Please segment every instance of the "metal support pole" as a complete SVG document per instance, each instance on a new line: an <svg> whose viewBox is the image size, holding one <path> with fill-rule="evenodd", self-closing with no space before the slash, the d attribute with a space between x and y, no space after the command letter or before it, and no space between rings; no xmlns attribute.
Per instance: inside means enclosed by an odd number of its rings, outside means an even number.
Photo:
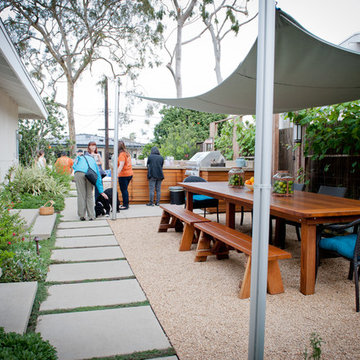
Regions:
<svg viewBox="0 0 360 360"><path fill-rule="evenodd" d="M253 239L252 244L250 318L249 334L248 359L263 360L264 352L264 344L266 301L268 257L268 246L271 180L272 127L273 105L274 54L275 30L275 1L259 0L259 28L257 53L256 111L255 168Z"/></svg>
<svg viewBox="0 0 360 360"><path fill-rule="evenodd" d="M117 206L117 201L118 197L117 192L117 173L118 165L117 167L118 153L118 132L119 114L119 110L120 88L120 83L117 79L115 95L116 93L115 100L114 123L114 139L113 156L112 179L112 187L113 191L111 220L116 220Z"/></svg>

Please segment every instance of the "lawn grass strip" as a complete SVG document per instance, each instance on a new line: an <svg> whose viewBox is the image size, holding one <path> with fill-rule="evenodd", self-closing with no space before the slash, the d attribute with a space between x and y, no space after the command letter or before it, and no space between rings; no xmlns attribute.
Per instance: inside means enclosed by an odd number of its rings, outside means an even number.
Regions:
<svg viewBox="0 0 360 360"><path fill-rule="evenodd" d="M121 304L106 305L96 306L92 306L80 307L69 309L61 309L49 310L39 311L39 315L43 315L56 314L64 313L81 312L90 311L105 310L121 308L135 307L144 306L149 306L150 304L148 300L144 301Z"/></svg>
<svg viewBox="0 0 360 360"><path fill-rule="evenodd" d="M174 348L170 347L170 348L158 350L159 349L147 350L149 351L136 352L129 354L112 356L110 357L99 357L88 359L82 359L85 360L150 360L155 358L159 358L172 356L176 355Z"/></svg>
<svg viewBox="0 0 360 360"><path fill-rule="evenodd" d="M110 261L121 260L126 260L126 258L124 257L120 258L105 259L93 260L89 260L71 261L65 261L55 260L51 260L51 265L56 264L67 264L84 263L102 262Z"/></svg>
<svg viewBox="0 0 360 360"><path fill-rule="evenodd" d="M136 277L134 276L126 276L124 277L105 278L99 279L88 279L84 280L68 281L61 281L57 282L53 281L44 283L48 286L52 285L69 284L86 283L91 282L108 281L123 280L132 279L136 279Z"/></svg>

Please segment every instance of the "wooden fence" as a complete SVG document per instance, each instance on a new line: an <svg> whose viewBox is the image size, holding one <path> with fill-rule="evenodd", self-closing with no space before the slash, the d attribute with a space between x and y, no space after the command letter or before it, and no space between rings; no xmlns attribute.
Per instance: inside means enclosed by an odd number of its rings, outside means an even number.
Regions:
<svg viewBox="0 0 360 360"><path fill-rule="evenodd" d="M347 187L346 197L349 198L360 199L360 156L342 155L329 155L321 160L311 160L311 158L306 158L306 178L310 180L308 187L308 191L317 192L321 185L334 186L342 186ZM352 165L356 163L356 166Z"/></svg>
<svg viewBox="0 0 360 360"><path fill-rule="evenodd" d="M323 160L312 160L309 156L305 160L306 180L309 180L306 190L312 192L317 192L321 185L332 186L342 186L347 187L346 197L349 198L360 199L360 156L348 155L327 155ZM279 131L279 170L287 170L296 177L294 173L295 165L295 154L293 149L292 129L283 129Z"/></svg>

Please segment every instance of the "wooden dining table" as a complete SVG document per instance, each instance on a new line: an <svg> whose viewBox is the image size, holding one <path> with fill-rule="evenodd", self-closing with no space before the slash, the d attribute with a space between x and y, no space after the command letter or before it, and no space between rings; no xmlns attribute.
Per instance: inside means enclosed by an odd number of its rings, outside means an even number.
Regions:
<svg viewBox="0 0 360 360"><path fill-rule="evenodd" d="M300 281L300 291L305 295L309 295L315 293L316 267L316 228L317 224L342 223L352 221L360 217L360 201L308 192L295 191L292 197L281 197L274 195L271 196L270 207L270 214L274 216L278 219L290 220L301 224L301 258ZM213 197L224 201L226 205L226 225L231 228L235 228L235 205L241 205L252 209L253 203L253 192L243 188L235 188L229 187L227 182L194 182L190 183L179 183L187 193L186 200L186 208L193 211L193 194L200 194Z"/></svg>

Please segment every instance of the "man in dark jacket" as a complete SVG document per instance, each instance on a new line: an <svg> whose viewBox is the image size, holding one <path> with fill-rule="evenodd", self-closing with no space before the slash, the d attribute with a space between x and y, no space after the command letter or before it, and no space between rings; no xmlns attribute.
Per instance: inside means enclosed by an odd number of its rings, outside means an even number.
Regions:
<svg viewBox="0 0 360 360"><path fill-rule="evenodd" d="M156 188L156 200L155 205L159 205L160 201L161 191L161 183L164 178L162 167L163 167L164 160L159 151L157 147L153 147L151 150L151 154L148 158L147 164L148 172L147 177L149 181L149 188L150 200L147 206L154 206L154 202L155 190Z"/></svg>

